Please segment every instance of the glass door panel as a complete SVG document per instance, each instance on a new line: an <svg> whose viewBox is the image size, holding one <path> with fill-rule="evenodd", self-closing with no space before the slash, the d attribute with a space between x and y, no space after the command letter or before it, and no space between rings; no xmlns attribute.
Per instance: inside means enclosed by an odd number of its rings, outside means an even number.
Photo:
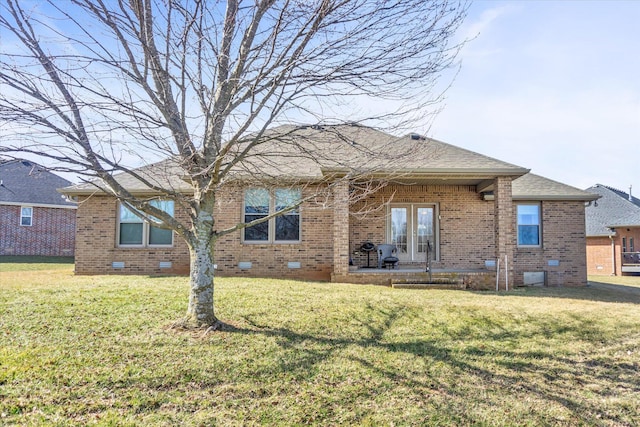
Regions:
<svg viewBox="0 0 640 427"><path fill-rule="evenodd" d="M409 204L405 205L396 205L391 207L388 233L389 239L389 243L396 245L398 249L398 257L400 261L409 262L421 262L426 261L426 255L428 248L432 260L437 259L436 250L436 206L424 204Z"/></svg>
<svg viewBox="0 0 640 427"><path fill-rule="evenodd" d="M430 256L433 260L434 238L434 207L418 207L420 206L414 208L416 223L414 229L415 240L414 255L414 260L418 260L421 261L426 260L426 254L429 247Z"/></svg>
<svg viewBox="0 0 640 427"><path fill-rule="evenodd" d="M409 252L408 237L408 225L410 224L408 221L408 214L409 212L407 207L391 207L390 232L390 243L396 245L398 249L398 259L405 261L410 260L411 256Z"/></svg>

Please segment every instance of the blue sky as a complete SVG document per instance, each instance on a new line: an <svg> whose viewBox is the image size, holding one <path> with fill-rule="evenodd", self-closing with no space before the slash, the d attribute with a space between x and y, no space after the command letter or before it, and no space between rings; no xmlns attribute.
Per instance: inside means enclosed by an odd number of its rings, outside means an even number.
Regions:
<svg viewBox="0 0 640 427"><path fill-rule="evenodd" d="M528 168L534 173L584 189L599 182L627 192L633 184L633 194L640 197L640 1L495 1L477 0L471 7L461 35L474 36L461 53L462 67L446 97L444 108L432 124L430 135L440 140Z"/></svg>
<svg viewBox="0 0 640 427"><path fill-rule="evenodd" d="M431 124L428 135L449 143L528 168L534 173L584 189L599 182L626 191L633 185L633 194L640 195L640 0L610 1L510 1L477 0L470 6L469 15L458 35L460 39L471 38L461 53L462 66L446 96L442 111Z"/></svg>

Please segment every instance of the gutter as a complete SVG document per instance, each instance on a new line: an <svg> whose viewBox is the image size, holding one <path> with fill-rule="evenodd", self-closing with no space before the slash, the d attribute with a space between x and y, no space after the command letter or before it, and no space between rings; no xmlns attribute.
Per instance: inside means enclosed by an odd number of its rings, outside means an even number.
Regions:
<svg viewBox="0 0 640 427"><path fill-rule="evenodd" d="M515 201L580 201L589 202L594 200L598 198L598 197L593 198L588 195L578 195L572 194L574 195L512 195L512 200ZM494 201L494 195L492 194L483 193L483 200L488 201Z"/></svg>
<svg viewBox="0 0 640 427"><path fill-rule="evenodd" d="M63 205L55 204L37 203L27 202L14 202L0 201L0 205L15 206L34 207L43 208L66 209L78 209L77 204L67 204Z"/></svg>
<svg viewBox="0 0 640 427"><path fill-rule="evenodd" d="M372 177L390 177L401 176L414 179L435 178L441 178L445 179L456 178L490 179L499 176L505 176L520 177L530 172L530 169L520 168L489 169L457 168L430 168L408 169L397 168L386 171L383 167L377 168L373 167L371 171L363 173ZM332 175L339 176L354 172L352 168L321 168L322 175Z"/></svg>

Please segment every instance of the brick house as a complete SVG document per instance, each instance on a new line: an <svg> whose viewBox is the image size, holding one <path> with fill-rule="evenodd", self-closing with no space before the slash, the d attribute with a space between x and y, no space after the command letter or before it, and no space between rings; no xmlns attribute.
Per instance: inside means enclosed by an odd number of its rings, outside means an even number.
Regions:
<svg viewBox="0 0 640 427"><path fill-rule="evenodd" d="M598 200L588 205L586 209L586 227L587 259L588 275L610 275L614 276L640 274L640 200L630 194L598 183L585 191L599 196Z"/></svg>
<svg viewBox="0 0 640 427"><path fill-rule="evenodd" d="M75 241L76 205L58 192L57 188L68 187L71 182L46 170L41 166L27 160L11 160L0 162L0 255L55 256L74 256Z"/></svg>
<svg viewBox="0 0 640 427"><path fill-rule="evenodd" d="M291 146L270 147L271 152L286 153L273 171L274 159L257 156L247 161L243 170L258 170L283 183L295 176L300 188L288 184L267 189L251 184L224 187L218 198L215 226L223 229L270 212L288 198L302 198L329 184L334 176L343 176L366 162L383 184L355 202L349 202L351 193L357 191L357 182L344 182L330 187L331 204L306 202L285 216L221 237L216 244L215 259L219 276L247 276L329 280L342 282L386 284L440 278L467 286L502 287L527 284L580 286L586 284L586 270L584 204L598 196L530 173L527 169L467 150L413 134L398 138L369 128L342 126L338 137L333 127L303 127L297 134L309 141L304 153L323 149L312 156L319 164L302 154L291 154ZM79 202L76 247L76 273L83 274L125 273L138 274L187 273L189 266L188 251L184 243L170 236L154 237L153 227L131 218L114 198L96 190L96 186L84 184L66 188L64 192L77 197ZM377 253L363 251L364 242L395 244L400 264L397 269L378 268ZM131 176L121 175L116 178L132 192L147 195L150 191ZM188 192L190 186L179 178L180 170L168 174L163 170L162 176L171 178L171 189ZM154 177L156 172L171 166L163 162L136 170L144 177ZM393 163L375 155L389 150L411 154ZM371 155L368 159L358 158L353 146L365 146ZM169 206L172 214L181 217L187 214ZM430 259L430 271L426 272L427 251Z"/></svg>

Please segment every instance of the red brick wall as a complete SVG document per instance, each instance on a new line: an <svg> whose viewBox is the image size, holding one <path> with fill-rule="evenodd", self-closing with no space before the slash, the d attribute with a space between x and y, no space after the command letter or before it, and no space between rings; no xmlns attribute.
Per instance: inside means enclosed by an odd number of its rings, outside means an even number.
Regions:
<svg viewBox="0 0 640 427"><path fill-rule="evenodd" d="M189 270L189 257L187 247L183 240L174 235L174 246L170 248L117 248L116 243L117 224L116 220L118 204L115 198L103 196L92 196L88 198L79 198L78 211L75 268L77 274L187 274ZM113 269L112 262L125 262L125 269ZM160 269L160 262L172 262L172 267L168 269Z"/></svg>
<svg viewBox="0 0 640 427"><path fill-rule="evenodd" d="M634 242L634 252L640 252L640 227L621 227L616 229L616 236L615 240L616 244L616 275L634 274L638 273L622 273L622 261L623 259L622 254L622 239L626 237L626 250L630 252L631 251L630 244L630 239L633 238Z"/></svg>
<svg viewBox="0 0 640 427"><path fill-rule="evenodd" d="M586 241L587 243L586 251L588 268L587 271L589 275L603 275L608 276L619 270L614 268L612 261L612 249L611 238L604 236L606 237L587 237Z"/></svg>
<svg viewBox="0 0 640 427"><path fill-rule="evenodd" d="M214 255L218 274L222 276L275 277L329 280L333 261L332 241L333 213L332 209L322 209L310 204L304 204L301 208L301 243L273 244L241 244L241 230L220 237L216 243ZM116 224L117 203L114 198L102 196L93 196L80 200L79 207L76 270L77 274L100 274L111 273L134 274L186 274L189 270L189 255L186 243L179 236L174 236L174 248L117 248L116 243ZM243 191L230 191L220 195L215 216L215 229L222 230L232 227L241 220L243 197ZM115 269L111 266L114 261L125 262L125 269ZM172 269L159 269L159 262L172 262ZM249 270L240 270L239 262L252 262ZM186 213L176 210L176 214L186 222ZM300 263L300 268L290 268L289 263Z"/></svg>
<svg viewBox="0 0 640 427"><path fill-rule="evenodd" d="M350 227L350 249L355 252L363 242L370 241L375 244L387 242L385 234L387 209L383 204L436 203L439 210L439 233L440 237L439 260L432 263L433 268L464 269L484 268L484 261L495 258L493 202L482 200L481 195L476 192L474 186L390 186L358 203L354 207L353 211L370 211L366 216L352 216ZM354 255L354 264L361 266L366 265L366 254ZM378 262L374 252L371 256L373 266ZM384 208L371 211L376 206Z"/></svg>
<svg viewBox="0 0 640 427"><path fill-rule="evenodd" d="M301 223L301 243L256 244L250 243L242 244L240 231L223 236L217 241L215 257L218 268L218 274L225 276L269 277L329 280L333 263L333 208L324 209L315 203L305 203L300 207ZM219 197L216 225L217 230L232 227L241 220L243 201L243 191L229 191ZM238 266L238 262L252 262L251 270L241 270ZM316 191L312 188L303 190L303 198ZM289 268L289 262L300 263L300 268Z"/></svg>
<svg viewBox="0 0 640 427"><path fill-rule="evenodd" d="M612 250L611 246L612 240L608 237L591 237L587 238L587 252L588 274L593 275L622 275L622 239L626 238L627 245L626 250L630 252L630 239L633 238L634 242L634 252L640 252L640 227L623 227L615 229L615 234L613 238L614 250L615 254L613 256L616 261L612 262Z"/></svg>
<svg viewBox="0 0 640 427"><path fill-rule="evenodd" d="M367 206L374 206L389 202L396 203L438 203L440 220L440 259L432 264L433 268L456 269L481 269L485 267L484 260L495 260L494 203L482 199L473 186L390 186L379 193L371 196L356 205L354 210L367 210ZM524 280L524 272L546 272L548 286L582 286L586 284L586 247L584 209L584 202L549 201L541 203L543 244L540 248L516 248L510 267L513 271L513 280L510 286L522 284ZM368 240L377 243L385 242L386 208L372 212L363 218L351 217L350 246L352 251L356 251L363 242ZM354 263L360 266L366 265L366 254L354 255ZM549 266L549 260L558 262L559 266ZM372 264L376 264L376 256L372 253ZM516 221L514 208L513 225L515 230Z"/></svg>
<svg viewBox="0 0 640 427"><path fill-rule="evenodd" d="M20 226L20 206L6 205L0 205L0 255L43 256L74 256L74 250L76 215L76 209L53 208L33 206L32 226Z"/></svg>
<svg viewBox="0 0 640 427"><path fill-rule="evenodd" d="M498 289L508 289L519 283L514 281L515 277L515 247L517 242L516 227L517 209L512 198L512 177L497 177L494 181L494 209L495 235L496 245L495 258L497 259L496 266L500 267L497 274Z"/></svg>
<svg viewBox="0 0 640 427"><path fill-rule="evenodd" d="M451 269L485 269L484 260L495 260L494 203L483 199L473 186L390 186L353 205L352 212L360 210L369 211L366 216L350 214L349 251L354 252L366 240L381 244L386 241L386 203L436 203L439 209L440 258L432 267ZM301 243L281 244L242 244L240 230L220 237L216 245L215 258L219 276L275 277L330 280L333 262L333 209L305 203L301 208ZM140 274L186 273L190 264L186 244L176 237L175 247L166 249L131 249L117 248L115 240L117 202L110 197L92 197L81 201L79 211L76 263L77 272L83 274L121 273ZM517 249L513 266L515 284L523 283L523 272L547 271L550 285L584 285L586 281L586 261L584 227L584 204L580 202L542 202L543 230L543 247L534 249ZM241 219L243 191L229 191L220 195L215 217L217 230L223 230L234 226ZM157 265L161 261L172 261L173 269L161 270ZM124 270L113 270L112 261L125 261ZM241 270L238 266L239 262L252 262L251 270ZM366 265L366 254L353 259L357 265ZM548 260L559 260L559 267L549 267ZM288 267L290 262L300 263L300 269ZM371 254L372 264L377 264L376 254Z"/></svg>
<svg viewBox="0 0 640 427"><path fill-rule="evenodd" d="M523 282L523 272L546 272L548 286L585 286L587 273L586 260L585 215L584 203L580 201L543 201L541 205L542 221L542 246L538 248L516 247L515 282ZM558 266L550 265L549 261L558 261Z"/></svg>

